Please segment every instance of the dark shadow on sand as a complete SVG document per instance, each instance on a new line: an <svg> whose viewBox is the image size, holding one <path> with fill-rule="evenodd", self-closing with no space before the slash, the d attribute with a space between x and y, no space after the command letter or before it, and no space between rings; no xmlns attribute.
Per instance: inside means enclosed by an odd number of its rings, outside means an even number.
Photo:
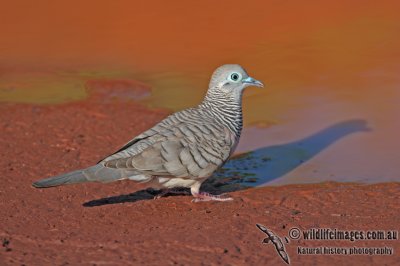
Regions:
<svg viewBox="0 0 400 266"><path fill-rule="evenodd" d="M142 190L141 190L128 194L115 196L89 201L83 204L84 207L93 207L111 204L116 204L130 202L134 202L144 200L154 200L155 196L162 192L161 190L157 190L150 188ZM185 188L179 188L181 189L176 189L182 192L181 194L175 193L177 194L168 194L165 196L175 196L190 195L190 190Z"/></svg>
<svg viewBox="0 0 400 266"><path fill-rule="evenodd" d="M115 196L104 198L89 201L83 204L84 207L93 207L111 204L117 204L121 203L134 202L142 200L149 200L154 198L154 196L149 193L145 190L141 190L136 192L128 194Z"/></svg>
<svg viewBox="0 0 400 266"><path fill-rule="evenodd" d="M216 173L202 185L201 190L216 194L226 193L235 191L242 190L261 185L278 178L293 170L319 153L337 141L348 135L359 132L366 132L370 131L365 120L357 119L341 122L333 125L303 139L285 144L265 147L234 157L230 160ZM82 206L89 207L143 200L153 199L156 194L150 190L142 190L130 194L104 198L87 202Z"/></svg>

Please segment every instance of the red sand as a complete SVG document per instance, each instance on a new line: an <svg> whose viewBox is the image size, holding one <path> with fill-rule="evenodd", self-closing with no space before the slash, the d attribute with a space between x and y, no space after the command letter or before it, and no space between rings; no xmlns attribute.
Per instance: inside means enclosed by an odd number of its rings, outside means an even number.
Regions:
<svg viewBox="0 0 400 266"><path fill-rule="evenodd" d="M122 265L131 264L168 265L172 264L183 265L284 265L272 245L260 244L264 236L255 226L256 222L265 225L281 237L287 236L289 227L308 229L313 227L363 230L384 229L399 229L400 220L399 211L400 183L368 185L329 183L310 185L294 185L279 187L267 187L233 192L234 202L217 202L191 203L191 196L172 196L152 201L152 195L145 192L129 194L144 188L132 182L124 181L106 185L94 183L39 190L31 187L31 182L37 179L91 165L106 155L114 151L134 136L166 116L167 112L160 110L147 110L143 107L128 101L119 103L100 103L93 96L89 101L53 106L39 106L16 104L0 104L1 149L0 238L4 243L0 253L0 265ZM293 265L311 264L316 265L393 265L399 262L400 241L291 241L286 247ZM296 255L298 246L322 246L356 246L365 247L388 246L395 248L395 256L361 256Z"/></svg>

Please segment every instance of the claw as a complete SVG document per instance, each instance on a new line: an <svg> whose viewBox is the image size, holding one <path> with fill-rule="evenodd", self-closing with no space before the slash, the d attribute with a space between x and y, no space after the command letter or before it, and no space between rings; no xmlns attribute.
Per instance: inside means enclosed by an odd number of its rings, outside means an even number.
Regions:
<svg viewBox="0 0 400 266"><path fill-rule="evenodd" d="M230 197L225 197L223 196L227 194L215 195L214 195L204 192L200 193L194 195L195 198L191 201L194 202L211 201L230 201L234 199Z"/></svg>

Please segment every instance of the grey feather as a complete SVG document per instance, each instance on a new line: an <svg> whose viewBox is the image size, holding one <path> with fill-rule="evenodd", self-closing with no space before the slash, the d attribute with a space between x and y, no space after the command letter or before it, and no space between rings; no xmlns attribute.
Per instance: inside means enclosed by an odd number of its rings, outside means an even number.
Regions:
<svg viewBox="0 0 400 266"><path fill-rule="evenodd" d="M100 161L97 165L84 169L58 176L49 178L33 183L34 187L49 187L68 184L87 182L110 182L123 179L128 179L140 182L148 182L156 178L159 184L168 184L172 186L184 184L198 190L202 182L209 177L226 162L238 143L242 128L242 115L241 98L243 89L249 85L260 86L261 83L249 77L244 69L237 65L226 65L217 69L212 76L207 93L202 103L196 107L187 109L173 114L128 142L116 152ZM231 79L232 72L242 79L236 81Z"/></svg>
<svg viewBox="0 0 400 266"><path fill-rule="evenodd" d="M75 171L61 175L41 180L34 183L33 184L34 187L41 188L52 187L62 185L79 183L90 182L101 182L106 183L114 181L125 178L133 174L119 169L114 169L105 167L100 164L96 165L88 168Z"/></svg>
<svg viewBox="0 0 400 266"><path fill-rule="evenodd" d="M48 178L35 182L32 185L37 188L41 188L52 187L62 185L87 182L88 181L82 170L78 170L66 174Z"/></svg>

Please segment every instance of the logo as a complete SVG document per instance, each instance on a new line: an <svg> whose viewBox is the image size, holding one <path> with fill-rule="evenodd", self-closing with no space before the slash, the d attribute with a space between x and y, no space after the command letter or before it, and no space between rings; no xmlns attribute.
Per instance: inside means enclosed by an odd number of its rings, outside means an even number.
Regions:
<svg viewBox="0 0 400 266"><path fill-rule="evenodd" d="M260 224L256 224L256 225L261 231L267 235L267 237L263 239L262 243L265 244L272 243L275 247L275 249L280 257L288 264L290 264L290 260L285 248L285 246L281 238L278 236L272 231L266 227ZM289 243L288 239L285 236L286 243Z"/></svg>
<svg viewBox="0 0 400 266"><path fill-rule="evenodd" d="M314 228L301 230L296 227L292 227L288 232L288 237L293 240L303 239L303 241L311 241L318 244L317 246L313 245L297 246L297 255L365 255L370 256L375 255L379 256L392 255L394 254L394 247L380 244L369 246L344 246L320 245L321 241L330 241L345 240L349 242L364 241L368 241L368 243L380 243L383 241L398 241L398 230L375 230L360 230L356 229L348 230L343 230L336 228ZM257 228L267 235L267 237L263 239L262 244L270 244L274 245L276 251L283 261L290 265L290 259L284 245L289 243L289 239L286 237L282 238L277 235L271 230L260 224L256 224Z"/></svg>

